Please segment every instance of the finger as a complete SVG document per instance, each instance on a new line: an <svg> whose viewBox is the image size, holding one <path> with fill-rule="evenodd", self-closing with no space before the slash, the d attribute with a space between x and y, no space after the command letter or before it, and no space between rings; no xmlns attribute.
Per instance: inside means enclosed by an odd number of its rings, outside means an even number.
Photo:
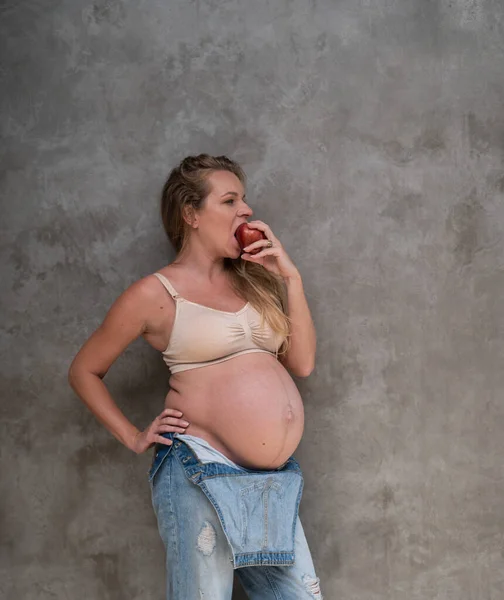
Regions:
<svg viewBox="0 0 504 600"><path fill-rule="evenodd" d="M170 425L161 425L157 428L157 432L172 432L185 433L186 429L185 427L178 427Z"/></svg>
<svg viewBox="0 0 504 600"><path fill-rule="evenodd" d="M252 255L246 254L247 255L242 255L242 258L251 259L255 259L262 258L268 256L273 256L278 257L279 255L278 249L272 248L268 248L258 253Z"/></svg>
<svg viewBox="0 0 504 600"><path fill-rule="evenodd" d="M262 230L269 227L266 223L260 220L253 220L253 221L246 222L248 226Z"/></svg>
<svg viewBox="0 0 504 600"><path fill-rule="evenodd" d="M258 248L265 247L269 243L269 239L261 239L243 248L243 252L250 253L250 251L255 249Z"/></svg>
<svg viewBox="0 0 504 600"><path fill-rule="evenodd" d="M279 241L273 233L270 227L265 223L261 221L257 220L255 221L249 222L248 225L261 231L266 234L266 237L270 239L275 243L279 243Z"/></svg>
<svg viewBox="0 0 504 600"><path fill-rule="evenodd" d="M185 427L189 426L190 423L186 420L180 419L173 417L166 417L159 419L159 424L168 425L178 426L181 427Z"/></svg>
<svg viewBox="0 0 504 600"><path fill-rule="evenodd" d="M165 445L172 445L173 441L169 439L159 435L155 434L154 437L154 442L159 443Z"/></svg>
<svg viewBox="0 0 504 600"><path fill-rule="evenodd" d="M183 412L176 409L170 408L166 408L159 414L158 418L160 418L164 416L170 416L181 417L183 414Z"/></svg>

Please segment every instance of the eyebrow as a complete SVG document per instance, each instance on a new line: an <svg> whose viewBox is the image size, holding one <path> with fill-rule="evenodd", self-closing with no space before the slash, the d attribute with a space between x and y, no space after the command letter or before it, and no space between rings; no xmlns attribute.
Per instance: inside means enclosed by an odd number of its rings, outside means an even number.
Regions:
<svg viewBox="0 0 504 600"><path fill-rule="evenodd" d="M231 195L237 197L239 197L239 194L237 192L231 191L229 191L225 193L221 196L221 198L227 196L227 195ZM246 198L246 194L244 194L243 196L244 200Z"/></svg>

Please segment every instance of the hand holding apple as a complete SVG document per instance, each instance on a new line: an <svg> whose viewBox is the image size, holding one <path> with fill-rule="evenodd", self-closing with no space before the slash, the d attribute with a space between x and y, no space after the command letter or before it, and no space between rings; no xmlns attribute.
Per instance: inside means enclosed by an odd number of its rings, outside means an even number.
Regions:
<svg viewBox="0 0 504 600"><path fill-rule="evenodd" d="M300 278L299 272L285 251L280 241L276 238L268 225L261 221L257 220L248 223L244 223L239 226L235 233L236 238L243 252L241 258L248 261L258 263L271 272L282 277L286 280L294 278ZM254 246L245 251L249 246Z"/></svg>

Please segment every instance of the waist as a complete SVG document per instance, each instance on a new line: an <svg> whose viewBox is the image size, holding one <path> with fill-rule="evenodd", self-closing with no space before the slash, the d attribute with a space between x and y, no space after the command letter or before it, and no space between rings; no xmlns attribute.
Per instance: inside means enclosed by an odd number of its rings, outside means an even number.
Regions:
<svg viewBox="0 0 504 600"><path fill-rule="evenodd" d="M183 434L175 433L173 438L184 442L191 449L197 459L201 464L216 463L227 465L237 470L244 472L250 471L250 470L234 462L203 438L188 434ZM286 465L287 461L286 461L273 470L280 470Z"/></svg>

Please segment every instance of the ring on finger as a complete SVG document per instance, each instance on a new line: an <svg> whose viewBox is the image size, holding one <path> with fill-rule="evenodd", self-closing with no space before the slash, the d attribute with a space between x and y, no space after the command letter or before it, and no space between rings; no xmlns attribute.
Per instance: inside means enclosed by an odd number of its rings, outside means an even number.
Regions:
<svg viewBox="0 0 504 600"><path fill-rule="evenodd" d="M267 239L269 240L268 241L266 245L266 248L270 248L274 245L273 244L272 240Z"/></svg>

